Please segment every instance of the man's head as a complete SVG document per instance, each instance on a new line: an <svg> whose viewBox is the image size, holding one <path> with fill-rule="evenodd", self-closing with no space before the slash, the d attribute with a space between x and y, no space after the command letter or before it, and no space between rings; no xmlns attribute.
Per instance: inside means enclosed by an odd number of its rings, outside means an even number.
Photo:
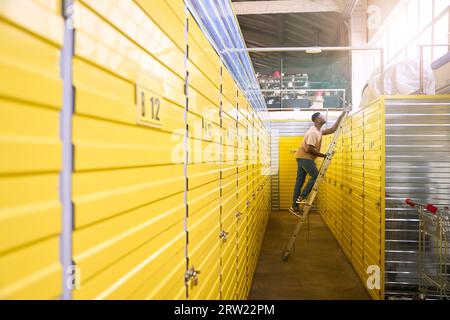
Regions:
<svg viewBox="0 0 450 320"><path fill-rule="evenodd" d="M315 124L322 125L326 123L326 121L323 115L320 114L320 112L317 112L313 114L311 118L314 123Z"/></svg>

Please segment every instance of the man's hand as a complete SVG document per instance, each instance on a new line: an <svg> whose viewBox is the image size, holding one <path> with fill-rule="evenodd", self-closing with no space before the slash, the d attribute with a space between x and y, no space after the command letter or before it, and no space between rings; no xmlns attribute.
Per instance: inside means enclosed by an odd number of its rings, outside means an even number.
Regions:
<svg viewBox="0 0 450 320"><path fill-rule="evenodd" d="M339 117L335 123L331 128L325 129L322 132L323 135L328 135L334 133L337 129L340 124L341 121L344 116L344 115L348 113L348 110L344 109L344 110Z"/></svg>
<svg viewBox="0 0 450 320"><path fill-rule="evenodd" d="M329 152L326 153L327 158L328 157L332 157L335 153L334 149L333 151Z"/></svg>
<svg viewBox="0 0 450 320"><path fill-rule="evenodd" d="M346 109L345 108L339 117L335 124L336 126L336 123L339 124L344 116L344 115L348 114L348 110Z"/></svg>

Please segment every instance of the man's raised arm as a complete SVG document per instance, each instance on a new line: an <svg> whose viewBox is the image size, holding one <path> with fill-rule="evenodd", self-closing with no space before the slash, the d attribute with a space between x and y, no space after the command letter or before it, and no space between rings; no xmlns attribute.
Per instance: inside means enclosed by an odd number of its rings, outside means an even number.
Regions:
<svg viewBox="0 0 450 320"><path fill-rule="evenodd" d="M322 132L323 135L327 135L332 134L336 131L341 121L344 116L348 111L346 110L344 110L335 123L331 128L324 129Z"/></svg>

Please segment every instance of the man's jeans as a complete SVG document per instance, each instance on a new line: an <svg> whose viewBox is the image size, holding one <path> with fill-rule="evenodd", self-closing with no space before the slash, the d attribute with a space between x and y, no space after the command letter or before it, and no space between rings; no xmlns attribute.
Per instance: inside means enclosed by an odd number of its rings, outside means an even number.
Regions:
<svg viewBox="0 0 450 320"><path fill-rule="evenodd" d="M296 182L294 190L293 199L293 207L298 209L299 205L296 202L301 192L301 194L302 199L306 199L309 193L310 193L319 173L314 160L297 158L297 175ZM306 186L302 193L301 190L306 178L307 173L311 176Z"/></svg>

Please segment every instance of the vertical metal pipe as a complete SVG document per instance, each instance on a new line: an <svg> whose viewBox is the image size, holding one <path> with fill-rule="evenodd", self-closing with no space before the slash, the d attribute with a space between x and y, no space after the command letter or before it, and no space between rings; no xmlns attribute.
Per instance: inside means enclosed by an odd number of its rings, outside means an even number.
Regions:
<svg viewBox="0 0 450 320"><path fill-rule="evenodd" d="M74 264L72 258L73 209L72 198L72 176L74 164L73 157L72 134L72 120L74 109L74 102L73 71L72 64L74 52L73 0L65 0L62 7L62 13L64 20L64 42L61 57L61 75L63 83L63 103L60 115L60 134L62 145L62 169L60 175L60 200L62 204L62 226L60 238L60 257L62 268L62 292L61 299L66 300L71 300L73 287L76 281L75 276L79 276L75 272Z"/></svg>

